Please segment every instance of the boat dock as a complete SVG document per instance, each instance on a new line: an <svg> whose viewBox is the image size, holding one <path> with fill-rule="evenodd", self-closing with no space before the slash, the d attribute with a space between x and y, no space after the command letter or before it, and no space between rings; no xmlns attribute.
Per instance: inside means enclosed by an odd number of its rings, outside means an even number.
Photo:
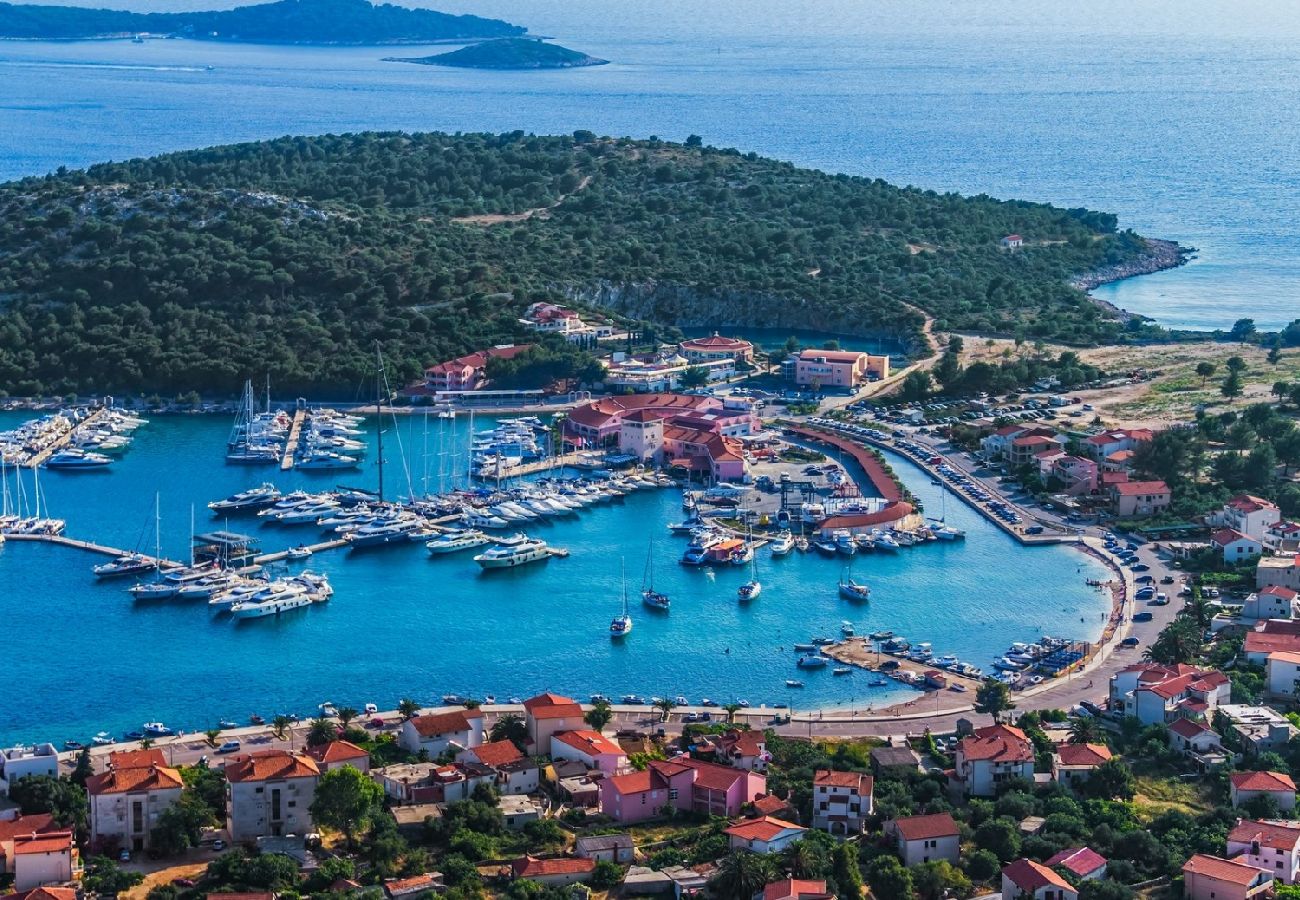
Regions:
<svg viewBox="0 0 1300 900"><path fill-rule="evenodd" d="M47 445L30 456L22 465L28 468L36 468L42 465L55 453L67 445L78 431L86 426L93 425L107 413L107 407L101 407L90 414L83 420L75 424L65 432L57 436Z"/></svg>
<svg viewBox="0 0 1300 900"><path fill-rule="evenodd" d="M915 679L913 686L926 690L938 690L943 688L922 683L926 672L938 672L943 679L946 688L956 684L963 686L971 693L981 685L981 679L967 676L927 663L919 662L902 656L885 653L876 649L868 638L856 637L822 647L821 653L841 663L875 671L881 675L910 683ZM887 662L898 663L881 672L880 665ZM906 672L907 678L898 677Z"/></svg>
<svg viewBox="0 0 1300 900"><path fill-rule="evenodd" d="M61 535L11 533L4 536L6 541L21 541L44 542L100 554L116 558L128 555L131 551L106 546L87 541L78 540ZM139 554L145 559L156 564L161 568L167 569L184 567L184 563L164 558L159 560L147 554Z"/></svg>
<svg viewBox="0 0 1300 900"><path fill-rule="evenodd" d="M572 452L567 454L563 454L503 468L498 472L485 473L476 469L473 476L478 480L490 481L496 479L512 478L546 471L550 469L558 469L567 466L576 466L580 458L580 453Z"/></svg>
<svg viewBox="0 0 1300 900"><path fill-rule="evenodd" d="M294 413L288 437L281 456L280 465L281 471L288 471L293 469L302 429L306 415L306 410L301 408Z"/></svg>
<svg viewBox="0 0 1300 900"><path fill-rule="evenodd" d="M350 543L343 538L337 538L303 546L313 554L346 546ZM254 563L260 565L282 561L287 558L290 549L286 549L260 555L254 558Z"/></svg>

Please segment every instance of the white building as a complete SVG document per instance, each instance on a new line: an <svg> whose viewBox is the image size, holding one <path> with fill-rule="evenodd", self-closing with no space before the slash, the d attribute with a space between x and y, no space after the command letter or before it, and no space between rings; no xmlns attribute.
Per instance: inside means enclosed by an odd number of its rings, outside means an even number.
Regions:
<svg viewBox="0 0 1300 900"><path fill-rule="evenodd" d="M954 865L958 864L960 855L960 830L949 812L930 815L914 816L897 819L888 824L886 833L892 833L896 839L898 852L905 865L912 866L943 859Z"/></svg>
<svg viewBox="0 0 1300 900"><path fill-rule="evenodd" d="M477 710L460 709L445 713L417 716L403 723L398 740L399 746L411 753L425 752L432 759L450 749L455 751L475 747L482 743L482 713Z"/></svg>
<svg viewBox="0 0 1300 900"><path fill-rule="evenodd" d="M762 818L744 820L725 829L731 850L746 850L757 853L779 853L804 837L808 830L796 824L766 816Z"/></svg>
<svg viewBox="0 0 1300 900"><path fill-rule="evenodd" d="M1040 863L1022 858L1012 862L1003 869L1001 875L1001 895L1004 900L1077 900L1078 892L1073 886L1054 870Z"/></svg>
<svg viewBox="0 0 1300 900"><path fill-rule="evenodd" d="M1243 604L1241 616L1243 620L1254 621L1274 619L1296 619L1297 600L1300 596L1295 589L1277 585L1262 588L1248 595Z"/></svg>
<svg viewBox="0 0 1300 900"><path fill-rule="evenodd" d="M1243 819L1227 835L1225 856L1272 873L1275 879L1285 884L1295 884L1300 870L1300 824L1292 822L1258 821Z"/></svg>
<svg viewBox="0 0 1300 900"><path fill-rule="evenodd" d="M962 739L955 751L953 777L956 786L971 796L994 796L997 792L997 786L1004 781L1017 778L1032 780L1035 760L1033 745L1022 730L1002 723L974 730L973 734Z"/></svg>
<svg viewBox="0 0 1300 900"><path fill-rule="evenodd" d="M10 866L14 879L12 887L18 891L25 891L45 885L56 885L68 883L79 877L81 866L78 850L74 845L72 832L64 831L18 837L14 838L14 858Z"/></svg>
<svg viewBox="0 0 1300 900"><path fill-rule="evenodd" d="M86 783L89 805L90 844L101 852L110 852L115 848L139 851L148 849L151 832L162 813L179 801L184 785L177 769L155 764L142 766L115 767L107 771L91 776Z"/></svg>
<svg viewBox="0 0 1300 900"><path fill-rule="evenodd" d="M1243 750L1249 755L1256 755L1284 748L1300 731L1290 721L1269 707L1240 704L1223 704L1219 709L1227 723L1224 727L1226 732L1236 736L1240 740Z"/></svg>
<svg viewBox="0 0 1300 900"><path fill-rule="evenodd" d="M1217 530L1211 536L1211 547L1220 552L1224 563L1235 564L1261 556L1263 548L1261 541L1232 528L1225 527Z"/></svg>
<svg viewBox="0 0 1300 900"><path fill-rule="evenodd" d="M1261 557L1256 567L1256 588L1261 589L1273 586L1280 586L1300 591L1300 554Z"/></svg>
<svg viewBox="0 0 1300 900"><path fill-rule="evenodd" d="M52 744L47 743L37 745L13 747L0 752L0 793L7 797L10 784L20 778L32 775L58 776L58 752Z"/></svg>
<svg viewBox="0 0 1300 900"><path fill-rule="evenodd" d="M1272 698L1291 701L1300 696L1300 653L1289 651L1279 651L1268 654L1266 665L1267 694Z"/></svg>
<svg viewBox="0 0 1300 900"><path fill-rule="evenodd" d="M1280 509L1270 501L1249 494L1241 494L1233 497L1216 513L1209 517L1212 525L1235 530L1259 542L1263 542L1269 527L1281 521Z"/></svg>
<svg viewBox="0 0 1300 900"><path fill-rule="evenodd" d="M261 836L303 835L314 830L309 810L320 774L317 762L307 755L281 750L265 750L232 759L227 762L225 769L227 781L227 828L233 841L251 841Z"/></svg>
<svg viewBox="0 0 1300 900"><path fill-rule="evenodd" d="M1235 772L1230 775L1230 795L1232 806L1239 806L1257 797L1264 796L1273 798L1280 810L1293 810L1295 806L1295 785L1290 776L1284 773L1259 771Z"/></svg>
<svg viewBox="0 0 1300 900"><path fill-rule="evenodd" d="M873 796L874 780L872 776L855 772L842 772L827 770L817 770L814 775L812 804L813 812L812 827L834 835L849 836L863 833L867 818L873 813Z"/></svg>

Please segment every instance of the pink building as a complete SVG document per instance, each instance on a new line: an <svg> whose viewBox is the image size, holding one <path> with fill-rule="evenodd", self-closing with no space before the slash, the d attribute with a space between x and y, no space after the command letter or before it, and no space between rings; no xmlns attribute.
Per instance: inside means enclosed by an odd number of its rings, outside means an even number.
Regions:
<svg viewBox="0 0 1300 900"><path fill-rule="evenodd" d="M431 366L425 370L425 381L428 388L435 391L472 391L484 386L486 366L490 358L510 359L531 348L531 344L522 345L501 345Z"/></svg>
<svg viewBox="0 0 1300 900"><path fill-rule="evenodd" d="M848 389L853 389L870 380L888 378L890 370L889 356L874 356L858 351L836 351L809 349L802 351L795 361L795 381L797 385L819 389L830 387Z"/></svg>
<svg viewBox="0 0 1300 900"><path fill-rule="evenodd" d="M1072 496L1081 496L1095 493L1098 487L1098 466L1096 462L1082 457L1070 455L1063 455L1054 460L1051 467L1051 474L1063 483L1063 493Z"/></svg>
<svg viewBox="0 0 1300 900"><path fill-rule="evenodd" d="M629 824L657 817L665 807L727 817L737 817L746 803L750 803L766 791L766 778L760 773L695 760L682 756L669 760L651 762L646 770L603 779L599 784L601 812L621 823Z"/></svg>
<svg viewBox="0 0 1300 900"><path fill-rule="evenodd" d="M589 729L562 732L552 735L550 743L550 755L553 760L574 760L580 762L589 769L597 769L609 775L613 775L624 769L627 763L627 756L619 745L597 732Z"/></svg>
<svg viewBox="0 0 1300 900"><path fill-rule="evenodd" d="M1171 491L1164 481L1126 481L1110 485L1110 498L1114 512L1120 518L1153 515L1167 508L1171 502Z"/></svg>

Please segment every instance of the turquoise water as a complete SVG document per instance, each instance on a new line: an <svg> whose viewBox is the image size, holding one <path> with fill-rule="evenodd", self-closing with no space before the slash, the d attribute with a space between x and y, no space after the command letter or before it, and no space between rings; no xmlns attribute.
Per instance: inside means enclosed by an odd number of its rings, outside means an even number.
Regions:
<svg viewBox="0 0 1300 900"><path fill-rule="evenodd" d="M1106 601L1083 581L1104 574L1096 562L1067 548L1022 548L957 502L947 504L948 520L969 531L967 541L857 559L854 574L873 585L873 601L859 608L837 598L838 563L813 554L758 558L763 596L745 608L734 599L745 569L697 570L677 565L683 543L663 528L682 517L678 490L645 491L532 530L573 555L511 572L482 574L467 554L430 559L419 544L357 552L335 551L314 557L310 567L328 572L337 591L330 603L283 617L238 624L210 616L202 604L133 605L123 583L95 583L88 569L102 558L73 550L10 541L0 551L0 615L13 657L23 659L20 693L0 710L0 740L83 738L103 728L120 732L156 719L187 731L255 713L312 712L321 701L392 708L403 695L431 702L446 692L525 696L546 688L577 695L630 693L800 705L881 702L907 695L903 687L868 689L861 674L837 678L828 671L797 674L808 686L797 692L783 686L796 672L790 645L819 633L835 637L842 619L854 620L860 633L887 628L986 666L1010 642L1049 633L1086 640L1097 637ZM154 492L160 490L166 554L184 556L193 503L199 528L214 527L205 502L258 483L271 472L223 465L222 452L229 423L218 417L160 418L138 432L134 446L108 474L42 472L41 483L52 514L68 520L68 535L125 547L151 548ZM673 597L672 613L660 616L636 605L634 632L621 644L609 640L606 626L619 607L619 569L624 560L635 599L651 535L655 538L656 586ZM294 545L319 533L316 529L260 527L255 519L232 519L229 526L257 534L267 550ZM281 487L376 483L375 468L345 475L275 474ZM416 482L422 480L423 421L398 422ZM898 471L934 514L940 509L939 489L911 465L899 462ZM406 492L396 449L389 456L389 485ZM0 429L18 418L5 413Z"/></svg>
<svg viewBox="0 0 1300 900"><path fill-rule="evenodd" d="M1271 328L1296 317L1294 286L1300 278L1300 218L1294 215L1300 179L1300 20L1287 0L1154 0L1140 9L1120 0L1078 4L1028 0L1011 6L960 0L816 0L674 0L610 4L593 0L419 0L440 9L504 17L614 64L557 72L488 72L384 63L385 48L263 47L176 41L0 44L0 177L40 174L57 167L293 133L395 128L564 133L583 127L602 134L704 139L808 165L932 188L1113 210L1124 227L1198 246L1200 259L1178 272L1128 281L1099 293L1113 302L1173 326L1225 327L1244 314ZM116 5L152 10L230 6L240 0L124 0ZM407 47L402 56L445 50Z"/></svg>

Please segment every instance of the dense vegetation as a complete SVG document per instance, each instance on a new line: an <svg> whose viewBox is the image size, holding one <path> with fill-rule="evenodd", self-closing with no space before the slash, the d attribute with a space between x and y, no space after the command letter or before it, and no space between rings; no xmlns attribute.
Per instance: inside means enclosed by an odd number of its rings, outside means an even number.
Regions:
<svg viewBox="0 0 1300 900"><path fill-rule="evenodd" d="M251 374L267 373L285 391L338 397L366 379L375 340L381 342L398 378L414 378L421 366L497 342L526 338L517 315L533 299L580 299L669 324L742 324L917 336L925 309L938 326L1092 342L1119 338L1125 327L1064 281L1069 274L1139 254L1145 243L1105 214L894 187L882 181L821 173L738 152L652 141L608 140L580 131L571 137L372 134L287 138L103 165L0 185L0 389L15 394L79 391L233 392ZM998 238L1013 231L1026 236L1024 250L1004 252Z"/></svg>
<svg viewBox="0 0 1300 900"><path fill-rule="evenodd" d="M568 48L534 39L522 38L504 38L474 44L448 53L416 58L400 58L392 61L467 68L502 69L544 69L580 67L607 64L607 60L600 59Z"/></svg>
<svg viewBox="0 0 1300 900"><path fill-rule="evenodd" d="M34 39L82 39L134 33L166 34L205 40L235 40L273 43L366 44L416 43L459 38L492 38L523 34L526 29L498 20L469 15L452 15L424 9L413 9L387 4L372 5L368 0L283 0L216 11L161 13L145 13L64 6L0 3L0 37Z"/></svg>

